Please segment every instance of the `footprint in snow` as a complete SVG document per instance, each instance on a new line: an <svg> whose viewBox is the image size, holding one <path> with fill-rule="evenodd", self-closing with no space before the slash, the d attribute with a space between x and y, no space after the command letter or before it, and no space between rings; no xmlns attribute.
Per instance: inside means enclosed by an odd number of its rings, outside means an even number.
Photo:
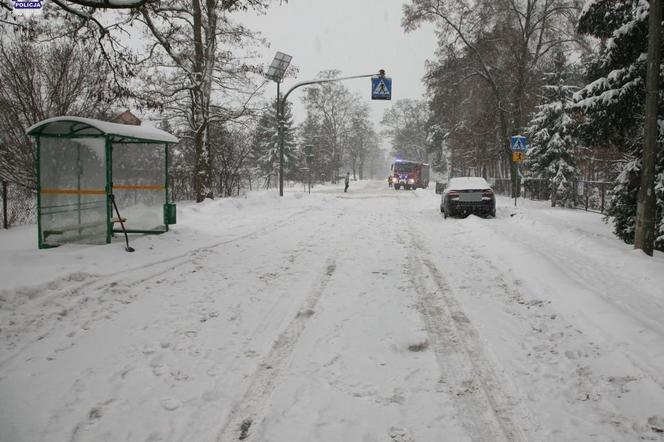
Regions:
<svg viewBox="0 0 664 442"><path fill-rule="evenodd" d="M221 392L214 390L204 392L201 396L203 400L207 402L211 402L216 401L222 398L222 396Z"/></svg>
<svg viewBox="0 0 664 442"><path fill-rule="evenodd" d="M177 399L172 397L166 397L161 400L160 403L163 409L167 410L168 411L173 411L177 409L181 406L181 402Z"/></svg>
<svg viewBox="0 0 664 442"><path fill-rule="evenodd" d="M217 365L213 365L213 366L209 368L206 372L207 375L213 377L221 375L223 372L223 370L221 366Z"/></svg>
<svg viewBox="0 0 664 442"><path fill-rule="evenodd" d="M160 432L152 432L145 441L146 442L157 442L165 440L167 438Z"/></svg>
<svg viewBox="0 0 664 442"><path fill-rule="evenodd" d="M154 376L159 377L163 376L164 375L169 372L169 371L168 367L162 364L157 364L159 365L153 365L152 368L152 372Z"/></svg>
<svg viewBox="0 0 664 442"><path fill-rule="evenodd" d="M651 416L648 420L648 424L650 427L652 431L659 433L664 433L664 417L660 416Z"/></svg>
<svg viewBox="0 0 664 442"><path fill-rule="evenodd" d="M392 442L414 442L414 439L412 438L407 430L402 428L394 426L390 428L389 433Z"/></svg>

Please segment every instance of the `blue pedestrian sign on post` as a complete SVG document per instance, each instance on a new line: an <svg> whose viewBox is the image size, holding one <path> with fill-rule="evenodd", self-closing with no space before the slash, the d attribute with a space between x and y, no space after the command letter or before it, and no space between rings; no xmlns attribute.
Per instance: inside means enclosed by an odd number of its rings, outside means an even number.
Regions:
<svg viewBox="0 0 664 442"><path fill-rule="evenodd" d="M392 79L384 76L385 75L375 75L371 78L372 88L372 100L391 100Z"/></svg>
<svg viewBox="0 0 664 442"><path fill-rule="evenodd" d="M514 152L526 152L527 150L527 141L526 137L518 135L516 136L512 136L511 139L511 150Z"/></svg>
<svg viewBox="0 0 664 442"><path fill-rule="evenodd" d="M524 160L525 154L527 150L527 140L525 136L517 135L511 137L510 145L512 153L512 160L516 168L516 172L512 174L512 191L515 201L515 208L517 204L517 199L520 193L521 188L519 166Z"/></svg>

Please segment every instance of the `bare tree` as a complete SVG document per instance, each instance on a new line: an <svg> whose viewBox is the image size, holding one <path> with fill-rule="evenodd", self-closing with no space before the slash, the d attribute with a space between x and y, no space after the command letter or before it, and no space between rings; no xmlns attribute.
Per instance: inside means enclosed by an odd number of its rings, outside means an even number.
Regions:
<svg viewBox="0 0 664 442"><path fill-rule="evenodd" d="M252 150L251 137L246 129L240 128L230 129L219 123L213 123L210 130L211 138L211 151L213 155L213 162L218 189L219 194L227 197L239 194L240 190L243 186L243 181L248 180L249 176L247 168L247 161Z"/></svg>
<svg viewBox="0 0 664 442"><path fill-rule="evenodd" d="M347 135L347 130L352 114L354 100L352 95L343 84L335 82L321 84L307 88L304 100L308 116L317 121L320 126L321 131L318 145L326 145L330 150L330 161L326 175L330 174L334 183L337 179L344 155L344 149L347 144L344 139ZM329 70L319 73L318 78L325 79L339 77L341 72L337 70Z"/></svg>
<svg viewBox="0 0 664 442"><path fill-rule="evenodd" d="M500 127L496 118L495 101L489 85L485 82L475 80L468 72L473 70L473 62L468 60L466 51L448 47L438 62L429 62L424 80L427 86L431 112L428 130L429 138L427 142L438 170L442 172L446 170L453 175L474 173L484 176L503 176L503 171L509 171L510 158L505 158L504 149L501 143ZM441 151L444 144L446 152Z"/></svg>
<svg viewBox="0 0 664 442"><path fill-rule="evenodd" d="M198 202L213 195L213 174L209 141L209 127L211 123L237 118L242 115L259 87L250 83L248 73L259 70L242 62L233 52L247 41L255 42L253 33L229 20L233 12L251 9L264 10L273 0L169 0L144 2L139 8L123 11L101 20L97 7L70 3L64 0L53 0L46 5L44 14L58 23L58 27L50 26L50 20L34 21L25 31L42 38L54 39L75 37L89 43L94 39L103 57L112 70L115 90L138 99L142 103L178 119L190 130L182 135L191 139L195 150L194 179L195 198ZM139 53L128 48L128 42L136 38L142 30L149 38L144 51ZM221 105L232 93L235 106ZM131 79L140 75L139 82L130 83Z"/></svg>
<svg viewBox="0 0 664 442"><path fill-rule="evenodd" d="M372 151L378 148L378 140L372 123L369 118L369 107L365 104L356 104L352 112L345 139L347 144L345 151L354 179L365 179L364 172L366 163Z"/></svg>
<svg viewBox="0 0 664 442"><path fill-rule="evenodd" d="M506 159L510 158L509 137L523 129L534 98L532 94L538 78L538 67L542 59L554 48L576 40L574 32L574 21L578 14L579 0L480 0L475 2L444 0L412 0L404 8L403 26L408 32L416 29L421 23L432 22L438 27L442 45L465 51L468 63L466 77L479 79L487 84L492 93L503 153ZM514 179L516 170L512 166L511 173Z"/></svg>
<svg viewBox="0 0 664 442"><path fill-rule="evenodd" d="M34 143L25 133L26 129L33 124L49 117L65 115L96 117L108 114L117 97L111 85L111 75L102 55L97 50L72 41L39 45L22 42L14 37L0 40L0 86L0 178L30 188L35 188L35 168Z"/></svg>
<svg viewBox="0 0 664 442"><path fill-rule="evenodd" d="M248 29L230 22L229 15L234 11L252 8L262 9L267 7L269 0L168 0L157 3L147 3L138 10L135 21L143 23L155 42L150 49L150 75L157 80L146 91L145 100L153 100L152 104L170 112L185 122L190 131L195 151L194 182L195 197L197 202L213 197L213 169L210 148L210 125L215 122L222 122L242 114L242 110L231 110L215 103L219 97L230 91L238 92L248 89L246 74L252 68L238 62L231 49L240 46L254 35ZM251 98L251 92L244 103Z"/></svg>
<svg viewBox="0 0 664 442"><path fill-rule="evenodd" d="M387 127L386 132L391 139L392 149L392 155L414 160L427 161L428 156L427 147L427 127L429 120L429 110L428 105L424 100L402 99L395 102L393 106L385 112L381 123Z"/></svg>

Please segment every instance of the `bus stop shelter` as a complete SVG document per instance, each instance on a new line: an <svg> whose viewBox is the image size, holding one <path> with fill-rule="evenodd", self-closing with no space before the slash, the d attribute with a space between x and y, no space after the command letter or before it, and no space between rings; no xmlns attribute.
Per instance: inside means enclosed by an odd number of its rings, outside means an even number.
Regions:
<svg viewBox="0 0 664 442"><path fill-rule="evenodd" d="M111 198L115 199L128 233L162 233L168 231L168 226L176 222L175 205L168 202L168 145L179 141L173 135L153 127L118 124L87 118L63 116L44 120L30 127L26 133L36 138L37 182L38 197L37 204L38 238L39 248L55 247L65 243L103 244L110 243L114 232L121 232L118 218L114 216Z"/></svg>

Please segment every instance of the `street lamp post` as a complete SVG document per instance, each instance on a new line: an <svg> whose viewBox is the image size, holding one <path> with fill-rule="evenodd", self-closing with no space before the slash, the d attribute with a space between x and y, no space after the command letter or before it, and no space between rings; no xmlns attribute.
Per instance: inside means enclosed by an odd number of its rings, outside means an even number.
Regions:
<svg viewBox="0 0 664 442"><path fill-rule="evenodd" d="M293 57L281 52L277 52L267 72L266 77L276 82L277 84L277 118L278 128L279 150L280 161L279 164L279 192L280 196L283 196L283 172L284 154L283 149L284 127L284 111L281 98L280 100L280 83Z"/></svg>
<svg viewBox="0 0 664 442"><path fill-rule="evenodd" d="M280 165L279 190L280 196L283 196L283 172L284 154L283 150L284 146L284 124L285 105L288 95L296 89L302 86L362 78L373 77L381 80L381 87L385 90L385 86L382 82L382 80L389 80L389 85L391 85L391 79L385 77L385 72L382 68L378 74L368 74L318 80L310 80L301 82L296 84L285 93L281 99L279 90L281 80L292 59L292 56L279 52L277 52L266 75L267 78L271 79L277 83L277 105L278 133L280 157ZM388 89L386 95L374 97L372 93L372 99L391 99L391 93Z"/></svg>
<svg viewBox="0 0 664 442"><path fill-rule="evenodd" d="M283 175L284 169L283 165L284 161L283 143L284 135L284 118L283 120L284 110L281 104L279 88L281 83L277 82L277 117L278 129L279 151L279 192L280 196L283 196Z"/></svg>
<svg viewBox="0 0 664 442"><path fill-rule="evenodd" d="M353 79L372 77L377 77L377 74L366 74L364 75L359 75L335 78L318 80L310 80L301 82L296 84L289 89L280 100L281 104L277 105L281 108L280 112L283 117L285 104L288 96L296 89L302 86L332 82ZM284 141L283 132L283 118L280 122L280 132L279 136L280 148L280 155L281 159L280 164L280 171L283 166L283 145ZM280 175L280 196L283 196L283 177ZM385 72L381 69L378 75L381 79L385 77Z"/></svg>

